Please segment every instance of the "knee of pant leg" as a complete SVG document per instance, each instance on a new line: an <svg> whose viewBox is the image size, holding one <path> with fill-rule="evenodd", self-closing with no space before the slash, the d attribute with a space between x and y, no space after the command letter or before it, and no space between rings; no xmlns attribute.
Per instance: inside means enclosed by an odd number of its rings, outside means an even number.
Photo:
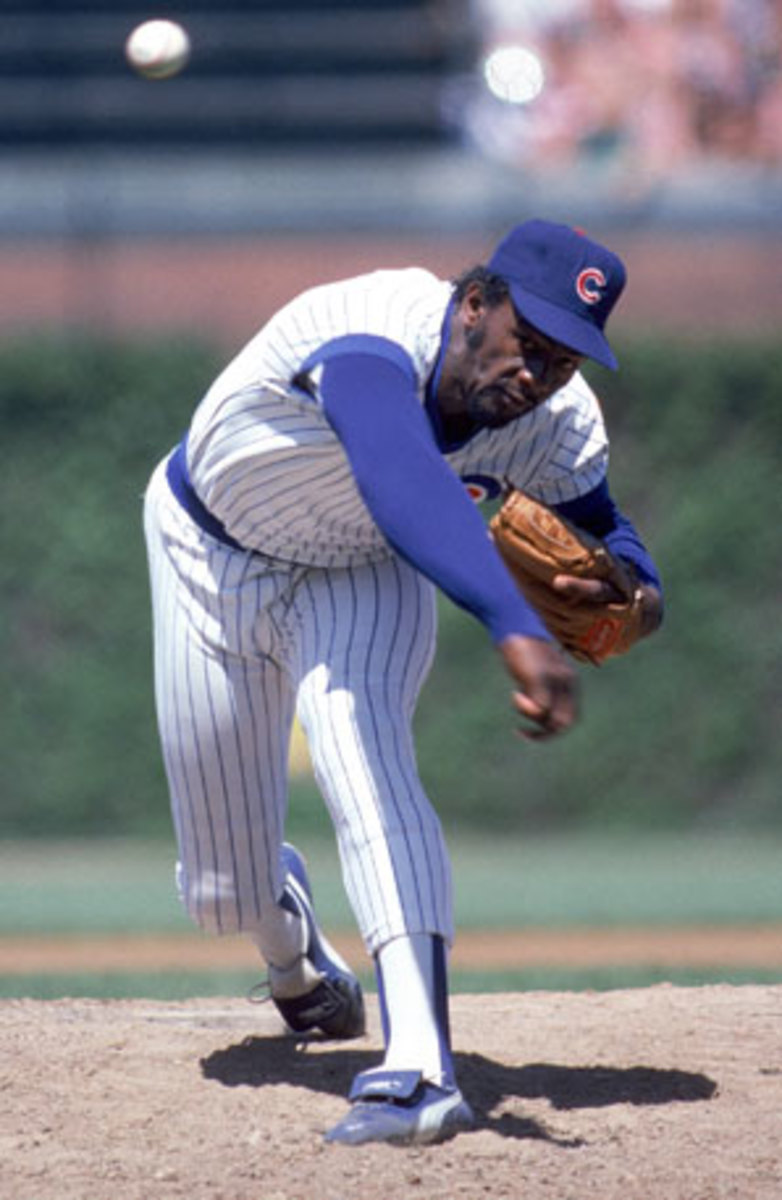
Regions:
<svg viewBox="0 0 782 1200"><path fill-rule="evenodd" d="M211 870L203 870L192 876L186 876L180 867L177 874L177 884L180 898L191 919L205 932L213 934L227 934L239 932L242 927L241 911L237 899L233 876Z"/></svg>

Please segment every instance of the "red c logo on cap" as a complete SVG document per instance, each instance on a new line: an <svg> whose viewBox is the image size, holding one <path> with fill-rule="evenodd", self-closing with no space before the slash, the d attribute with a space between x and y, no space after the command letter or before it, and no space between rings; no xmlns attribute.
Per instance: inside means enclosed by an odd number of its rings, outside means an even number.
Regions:
<svg viewBox="0 0 782 1200"><path fill-rule="evenodd" d="M585 268L577 277L575 286L578 296L584 303L592 305L597 303L602 299L601 290L608 283L605 274L598 268Z"/></svg>

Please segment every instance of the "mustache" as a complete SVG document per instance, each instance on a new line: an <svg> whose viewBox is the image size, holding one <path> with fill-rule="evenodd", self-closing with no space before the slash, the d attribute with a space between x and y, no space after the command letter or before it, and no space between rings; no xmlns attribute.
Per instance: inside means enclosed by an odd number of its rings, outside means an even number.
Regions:
<svg viewBox="0 0 782 1200"><path fill-rule="evenodd" d="M477 389L469 398L469 415L475 423L488 428L498 428L531 413L538 405L538 401L514 390L510 389L499 383L492 383Z"/></svg>
<svg viewBox="0 0 782 1200"><path fill-rule="evenodd" d="M486 398L497 397L516 412L519 416L531 410L539 404L539 399L515 387L511 387L498 381L484 387L481 391Z"/></svg>

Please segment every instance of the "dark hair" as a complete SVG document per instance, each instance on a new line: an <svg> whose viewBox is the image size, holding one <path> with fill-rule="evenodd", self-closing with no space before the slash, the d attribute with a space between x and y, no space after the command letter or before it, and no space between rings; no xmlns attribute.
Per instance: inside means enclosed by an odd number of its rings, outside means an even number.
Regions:
<svg viewBox="0 0 782 1200"><path fill-rule="evenodd" d="M490 307L496 306L509 296L509 287L507 281L502 277L492 272L483 265L478 265L466 270L453 281L455 290L455 299L459 302L463 299L469 287L475 284L479 285L482 291L484 302Z"/></svg>

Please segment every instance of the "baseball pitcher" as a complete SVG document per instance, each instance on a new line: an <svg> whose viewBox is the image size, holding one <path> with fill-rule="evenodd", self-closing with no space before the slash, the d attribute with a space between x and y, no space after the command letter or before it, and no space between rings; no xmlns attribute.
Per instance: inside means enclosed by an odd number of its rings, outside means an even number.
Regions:
<svg viewBox="0 0 782 1200"><path fill-rule="evenodd" d="M325 1135L330 1142L434 1143L473 1126L473 1116L455 1077L448 1025L447 951L453 937L449 858L438 817L419 780L411 728L416 702L434 655L436 588L480 620L510 677L519 721L528 736L542 740L563 733L578 719L575 657L595 662L628 648L660 624L662 604L659 575L635 528L616 506L607 483L608 444L599 404L579 370L585 357L616 367L604 326L625 285L624 264L609 249L565 226L534 219L514 228L485 263L449 283L420 268L383 270L307 290L274 315L218 377L197 407L186 435L156 468L147 490L145 515L154 615L156 707L179 852L178 889L193 920L210 933L247 933L267 964L270 996L291 1030L352 1038L364 1032L363 1000L357 979L318 927L304 862L285 838L288 750L295 714L307 735L316 779L333 820L347 894L376 973L384 1034L383 1061L354 1079L345 1116ZM475 501L499 497L509 506L490 532ZM530 556L539 564L534 587L523 571ZM535 509L532 519L520 517L521 496Z"/></svg>

